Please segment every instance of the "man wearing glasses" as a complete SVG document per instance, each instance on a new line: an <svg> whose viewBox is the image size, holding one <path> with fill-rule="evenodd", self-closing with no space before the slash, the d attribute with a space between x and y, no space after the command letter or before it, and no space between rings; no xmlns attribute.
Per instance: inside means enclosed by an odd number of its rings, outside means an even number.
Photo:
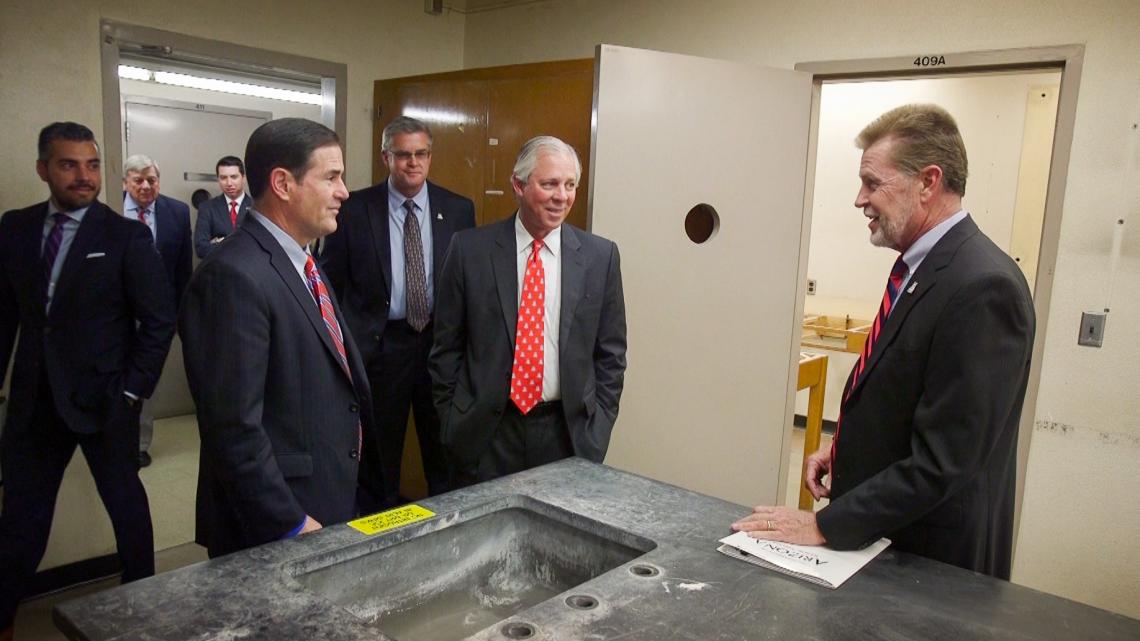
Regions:
<svg viewBox="0 0 1140 641"><path fill-rule="evenodd" d="M429 494L435 495L449 490L449 473L439 441L439 420L432 401L427 359L431 344L436 281L453 234L475 225L473 201L427 181L432 157L432 135L426 123L401 115L384 127L381 148L383 159L389 170L388 179L372 187L353 192L341 208L337 231L326 237L320 259L345 313L348 328L359 345L372 388L376 432L366 433L360 470L360 508L364 513L399 505L400 468L409 409L414 417Z"/></svg>

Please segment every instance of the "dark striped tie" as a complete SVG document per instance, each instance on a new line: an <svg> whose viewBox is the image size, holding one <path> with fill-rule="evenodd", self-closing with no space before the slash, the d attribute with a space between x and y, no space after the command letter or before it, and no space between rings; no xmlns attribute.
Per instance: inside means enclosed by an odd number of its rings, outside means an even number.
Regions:
<svg viewBox="0 0 1140 641"><path fill-rule="evenodd" d="M62 242L64 226L70 219L66 214L57 212L52 215L54 224L45 242L43 251L44 275L44 287L45 303L49 300L51 279L54 264L59 252Z"/></svg>
<svg viewBox="0 0 1140 641"><path fill-rule="evenodd" d="M892 268L878 313L874 320L863 349L845 388L840 407L840 413L832 443L831 454L833 470L835 463L835 459L842 421L843 408L864 371L882 328L890 314L899 290L907 273L908 268L900 253Z"/></svg>

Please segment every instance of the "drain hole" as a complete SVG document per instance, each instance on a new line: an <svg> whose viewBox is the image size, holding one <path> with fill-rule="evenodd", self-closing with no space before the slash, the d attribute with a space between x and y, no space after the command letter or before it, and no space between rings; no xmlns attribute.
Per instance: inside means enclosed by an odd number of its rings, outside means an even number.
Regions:
<svg viewBox="0 0 1140 641"><path fill-rule="evenodd" d="M598 601L593 597L585 595L572 595L566 598L566 604L573 608L581 610L588 610L597 607Z"/></svg>
<svg viewBox="0 0 1140 641"><path fill-rule="evenodd" d="M513 639L525 639L530 638L535 635L536 631L533 625L521 622L512 622L502 627L501 632L504 636Z"/></svg>
<svg viewBox="0 0 1140 641"><path fill-rule="evenodd" d="M643 564L639 564L631 567L630 572L637 576L644 577L651 577L659 574L659 570L655 567Z"/></svg>

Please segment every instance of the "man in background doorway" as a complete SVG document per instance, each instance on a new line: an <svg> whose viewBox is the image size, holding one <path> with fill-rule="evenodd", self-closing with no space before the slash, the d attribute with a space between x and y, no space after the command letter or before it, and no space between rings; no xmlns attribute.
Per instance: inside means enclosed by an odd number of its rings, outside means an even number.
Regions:
<svg viewBox="0 0 1140 641"><path fill-rule="evenodd" d="M432 134L426 123L401 115L385 127L382 134L381 152L390 177L375 186L353 192L342 208L337 231L325 238L321 261L343 306L350 331L360 346L373 393L376 433L365 434L366 441L377 440L378 447L367 446L364 451L379 458L365 457L361 463L361 508L365 513L392 507L402 502L399 495L402 456L409 415L412 411L429 495L448 492L450 475L439 439L439 420L433 404L427 362L432 340L432 320L438 276L453 233L475 226L473 201L428 181L432 157Z"/></svg>
<svg viewBox="0 0 1140 641"><path fill-rule="evenodd" d="M762 538L851 550L887 536L895 548L1008 580L1011 566L1018 426L1029 373L1036 317L1027 283L1015 262L981 232L962 206L967 174L966 150L954 119L936 105L906 105L885 113L861 131L855 143L863 150L859 173L862 184L854 204L869 219L870 243L899 252L865 347L844 388L834 444L809 456L804 481L815 498L830 497L830 504L816 513L762 505L732 527Z"/></svg>
<svg viewBox="0 0 1140 641"><path fill-rule="evenodd" d="M307 119L286 118L267 122L253 132L246 148L250 188L255 204L237 232L202 261L192 277L179 318L187 377L196 406L201 445L196 513L196 538L214 557L345 521L356 515L356 494L362 430L371 427L371 397L363 364L335 299L307 247L316 239L336 230L338 209L349 194L343 182L344 162L338 137L332 130Z"/></svg>
<svg viewBox="0 0 1140 641"><path fill-rule="evenodd" d="M91 130L74 122L56 122L40 131L36 171L50 189L50 200L0 216L0 380L5 374L15 346L7 419L0 442L0 464L4 471L3 503L0 512L0 638L10 638L16 609L45 552L61 480L77 446L82 450L112 524L125 583L154 574L153 533L147 497L138 473L138 402L150 396L159 377L175 329L171 288L148 228L137 220L121 216L97 200L101 185L100 153Z"/></svg>
<svg viewBox="0 0 1140 641"><path fill-rule="evenodd" d="M165 267L165 273L171 285L172 307L176 310L189 280L192 268L191 229L188 204L160 194L160 168L154 160L142 154L136 154L129 157L124 164L124 194L123 211L125 216L137 219L148 226ZM153 439L153 406L150 398L141 403L140 419L139 466L145 467L151 464L149 449Z"/></svg>
<svg viewBox="0 0 1140 641"><path fill-rule="evenodd" d="M241 159L235 156L225 156L216 163L217 180L222 193L202 204L198 212L194 235L195 252L201 260L209 255L216 245L239 228L244 220L252 202L245 192L245 167Z"/></svg>
<svg viewBox="0 0 1140 641"><path fill-rule="evenodd" d="M461 484L484 481L575 455L597 462L604 460L618 411L626 363L626 322L618 249L613 242L564 224L575 199L582 166L573 147L555 137L539 136L522 145L510 181L519 206L516 216L455 235L439 280L434 346L429 364L444 443L456 465Z"/></svg>

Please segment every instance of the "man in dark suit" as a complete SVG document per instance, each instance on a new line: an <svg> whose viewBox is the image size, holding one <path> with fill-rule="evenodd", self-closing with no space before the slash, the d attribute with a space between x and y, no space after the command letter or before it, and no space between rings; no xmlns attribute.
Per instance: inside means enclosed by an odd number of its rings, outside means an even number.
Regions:
<svg viewBox="0 0 1140 641"><path fill-rule="evenodd" d="M122 217L97 200L101 185L99 150L90 129L69 121L50 125L40 132L37 171L52 193L49 201L6 213L0 220L0 379L5 374L18 332L6 426L0 439L0 458L5 480L0 532L0 630L10 629L17 605L45 552L60 482L77 445L82 450L113 526L125 582L147 577L154 573L152 525L146 495L137 473L138 403L152 393L173 335L175 317L169 285L149 231L141 222Z"/></svg>
<svg viewBox="0 0 1140 641"><path fill-rule="evenodd" d="M389 169L389 178L378 185L352 193L342 208L337 231L325 238L321 262L345 311L349 330L361 348L373 394L376 434L365 434L366 445L378 440L380 460L361 460L361 510L375 511L398 505L401 462L410 407L413 412L428 491L432 496L449 490L449 474L439 437L439 419L433 404L427 362L432 340L431 316L439 272L453 233L475 226L473 202L427 181L431 158L432 136L427 124L404 116L395 119L382 131L382 156ZM365 452L374 453L378 450L366 447Z"/></svg>
<svg viewBox="0 0 1140 641"><path fill-rule="evenodd" d="M575 150L557 138L542 135L523 144L510 181L519 206L517 214L502 222L455 234L437 288L435 338L429 365L442 424L442 436L463 483L483 481L575 455L599 462L604 459L618 411L626 363L626 323L618 249L614 243L563 223L574 201L581 167Z"/></svg>
<svg viewBox="0 0 1140 641"><path fill-rule="evenodd" d="M863 153L859 173L863 184L854 204L870 219L871 243L900 251L865 348L845 387L834 445L810 456L805 471L805 484L816 498L830 496L830 504L816 513L761 506L733 526L765 538L851 550L886 536L895 548L1005 579L1010 577L1018 427L1028 378L1036 318L1027 284L1018 266L980 231L961 204L967 177L966 151L953 117L935 105L907 105L888 112L866 127L856 140ZM821 480L830 474L830 487Z"/></svg>
<svg viewBox="0 0 1140 641"><path fill-rule="evenodd" d="M336 133L306 119L286 118L265 123L250 136L245 154L254 207L237 232L200 264L192 277L179 318L187 377L196 404L201 446L196 517L197 539L213 557L342 522L354 516L361 430L371 427L370 395L365 370L338 306L306 248L314 240L335 230L339 206L349 196L343 181L343 156Z"/></svg>
<svg viewBox="0 0 1140 641"><path fill-rule="evenodd" d="M245 194L245 167L241 159L234 156L225 156L216 163L217 180L222 193L206 202L199 208L194 231L194 241L195 251L199 258L203 259L211 253L218 243L240 228L252 203L252 199Z"/></svg>
<svg viewBox="0 0 1140 641"><path fill-rule="evenodd" d="M177 309L179 302L189 280L192 269L191 230L188 204L160 194L160 169L154 160L142 154L134 154L124 162L124 193L123 212L125 216L137 219L147 225L151 232L156 246L165 266L166 275L171 286L173 308ZM153 409L149 398L142 403L140 414L140 438L138 455L140 467L147 467L151 462L149 448L153 439Z"/></svg>

